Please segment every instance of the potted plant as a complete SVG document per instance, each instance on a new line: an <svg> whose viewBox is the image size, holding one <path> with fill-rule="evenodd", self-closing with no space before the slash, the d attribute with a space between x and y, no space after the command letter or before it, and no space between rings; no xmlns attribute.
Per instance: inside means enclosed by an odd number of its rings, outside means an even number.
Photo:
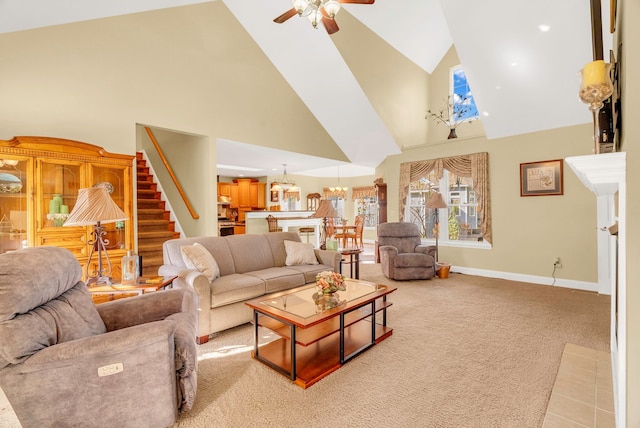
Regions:
<svg viewBox="0 0 640 428"><path fill-rule="evenodd" d="M454 94L448 96L443 109L436 111L428 110L425 119L431 119L435 121L437 125L443 124L450 129L448 139L457 138L456 129L460 124L467 122L471 122L472 119L467 117L467 115L472 109L471 99L460 94Z"/></svg>

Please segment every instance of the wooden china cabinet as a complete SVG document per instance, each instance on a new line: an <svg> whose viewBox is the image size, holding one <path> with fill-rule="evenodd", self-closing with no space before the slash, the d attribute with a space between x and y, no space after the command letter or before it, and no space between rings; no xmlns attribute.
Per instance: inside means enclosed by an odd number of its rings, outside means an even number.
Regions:
<svg viewBox="0 0 640 428"><path fill-rule="evenodd" d="M134 249L133 183L132 174L134 156L108 153L100 147L82 142L48 137L15 137L10 140L0 140L0 254L29 246L55 246L67 248L75 255L85 271L90 248L92 226L63 227L64 221L75 205L79 189L99 184L112 190L110 196L129 218L129 221L105 224L108 255L113 269L112 277L120 279L120 262L127 249ZM98 265L95 254L92 262Z"/></svg>

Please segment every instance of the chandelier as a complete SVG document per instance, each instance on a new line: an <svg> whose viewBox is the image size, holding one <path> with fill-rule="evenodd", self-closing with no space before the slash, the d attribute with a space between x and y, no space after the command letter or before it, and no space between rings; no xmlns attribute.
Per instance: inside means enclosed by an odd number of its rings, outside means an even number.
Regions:
<svg viewBox="0 0 640 428"><path fill-rule="evenodd" d="M329 188L330 191L333 192L346 192L348 189L348 187L341 187L340 184L340 166L338 166L338 186L330 187Z"/></svg>
<svg viewBox="0 0 640 428"><path fill-rule="evenodd" d="M315 29L322 20L323 16L332 19L334 19L341 7L340 3L335 0L292 0L293 6L299 16L306 16Z"/></svg>
<svg viewBox="0 0 640 428"><path fill-rule="evenodd" d="M286 168L287 164L283 164L284 169L283 176L276 178L273 183L272 190L282 190L287 191L296 189L296 186L294 182L288 178Z"/></svg>

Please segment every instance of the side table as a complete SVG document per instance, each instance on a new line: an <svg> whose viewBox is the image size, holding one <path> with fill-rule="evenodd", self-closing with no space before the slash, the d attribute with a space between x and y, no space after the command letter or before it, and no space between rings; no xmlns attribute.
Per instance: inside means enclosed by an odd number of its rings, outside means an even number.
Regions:
<svg viewBox="0 0 640 428"><path fill-rule="evenodd" d="M364 250L361 248L344 248L338 250L343 257L348 256L349 260L341 258L340 265L340 273L342 274L343 267L342 269L343 264L347 264L350 265L350 277L353 279L359 279L359 269L360 255ZM355 275L353 274L355 270Z"/></svg>
<svg viewBox="0 0 640 428"><path fill-rule="evenodd" d="M160 276L156 277L141 277L137 279L136 284L132 285L126 284L116 284L88 287L93 299L96 304L120 298L135 296L170 288L176 276ZM103 296L108 297L106 300Z"/></svg>

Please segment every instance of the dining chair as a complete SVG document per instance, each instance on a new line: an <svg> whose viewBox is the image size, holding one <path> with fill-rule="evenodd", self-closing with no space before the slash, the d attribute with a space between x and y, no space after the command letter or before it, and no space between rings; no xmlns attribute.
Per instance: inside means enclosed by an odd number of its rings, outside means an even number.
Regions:
<svg viewBox="0 0 640 428"><path fill-rule="evenodd" d="M269 232L281 232L283 228L278 227L278 219L272 215L271 214L266 217L266 220L268 224Z"/></svg>
<svg viewBox="0 0 640 428"><path fill-rule="evenodd" d="M345 230L343 233L343 247L346 247L346 245L350 240L354 247L363 247L362 237L364 225L364 215L358 215L355 219L355 225L353 229Z"/></svg>
<svg viewBox="0 0 640 428"><path fill-rule="evenodd" d="M357 247L362 248L364 247L363 238L363 234L365 219L364 215L358 215L357 217L356 215L355 230L355 236L354 243Z"/></svg>
<svg viewBox="0 0 640 428"><path fill-rule="evenodd" d="M345 248L347 243L348 233L347 233L345 228L340 229L340 227L336 228L332 218L331 221L332 219L333 235L336 240L342 241L342 248Z"/></svg>

